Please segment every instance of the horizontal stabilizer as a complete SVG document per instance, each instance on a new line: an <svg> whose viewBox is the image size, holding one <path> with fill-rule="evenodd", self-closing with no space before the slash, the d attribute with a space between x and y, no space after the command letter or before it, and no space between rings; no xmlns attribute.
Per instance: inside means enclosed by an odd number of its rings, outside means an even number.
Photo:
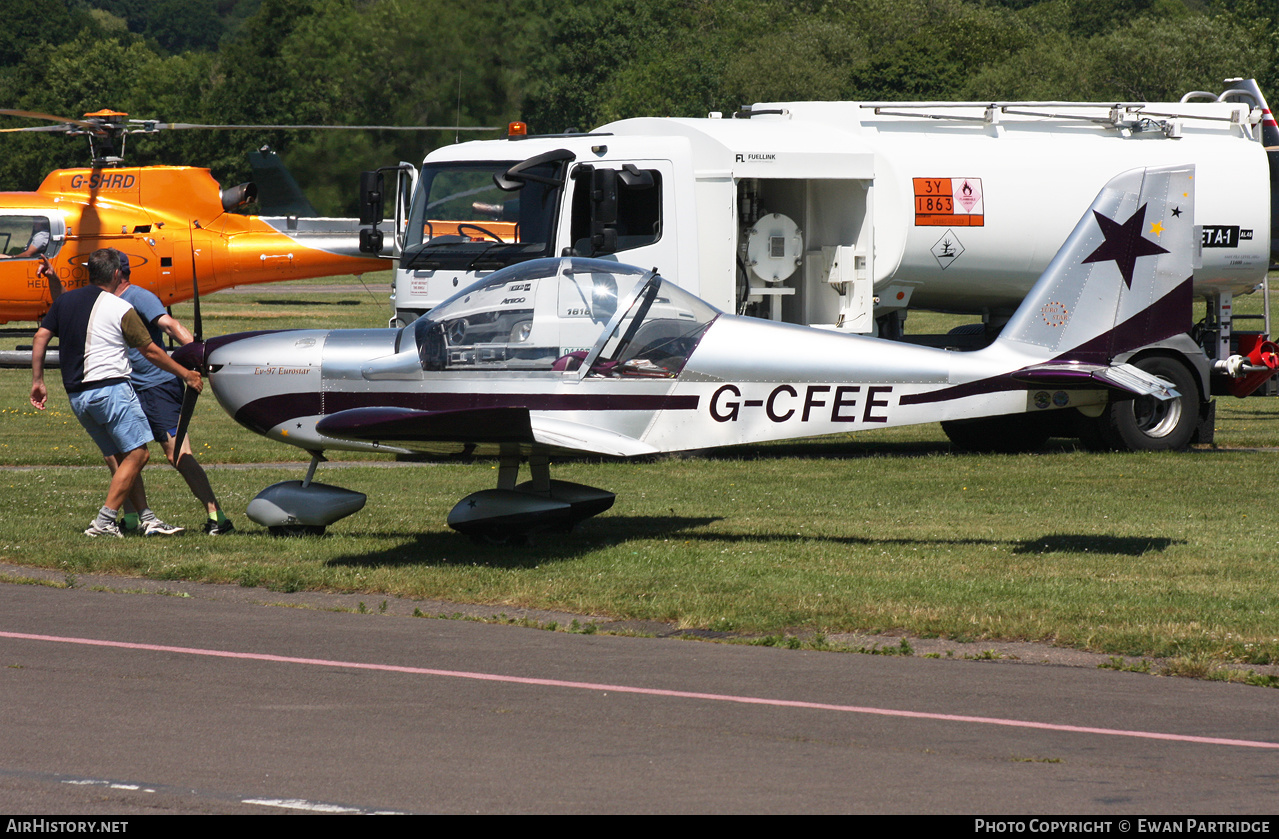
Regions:
<svg viewBox="0 0 1279 839"><path fill-rule="evenodd" d="M1022 369L1013 374L1013 378L1022 382L1043 387L1087 389L1102 387L1141 396L1153 396L1161 400L1169 400L1177 397L1181 394L1167 382L1130 364L1106 365L1067 362L1063 363L1046 363Z"/></svg>

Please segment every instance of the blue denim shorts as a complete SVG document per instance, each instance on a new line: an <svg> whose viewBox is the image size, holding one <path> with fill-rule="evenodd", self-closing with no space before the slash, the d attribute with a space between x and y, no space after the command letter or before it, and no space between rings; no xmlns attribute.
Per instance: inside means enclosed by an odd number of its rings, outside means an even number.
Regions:
<svg viewBox="0 0 1279 839"><path fill-rule="evenodd" d="M73 411L104 456L123 455L137 448L146 446L152 439L152 433L131 385L127 383L118 383L69 394L69 398Z"/></svg>

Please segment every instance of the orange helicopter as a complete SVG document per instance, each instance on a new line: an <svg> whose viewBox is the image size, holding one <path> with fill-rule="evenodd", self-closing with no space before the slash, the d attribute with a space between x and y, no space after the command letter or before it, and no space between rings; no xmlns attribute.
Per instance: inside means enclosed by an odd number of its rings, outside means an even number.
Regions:
<svg viewBox="0 0 1279 839"><path fill-rule="evenodd" d="M50 132L88 136L92 154L91 167L51 171L36 191L0 193L0 322L39 320L51 305L51 288L39 268L44 256L64 291L87 283L86 259L96 248L114 247L128 254L133 283L153 291L167 306L216 290L240 285L386 270L386 261L360 254L358 219L319 218L272 151L253 152L250 157L289 192L280 215L245 215L234 212L257 198L254 182L223 190L207 169L187 166L121 167L125 136L169 129L261 129L434 130L443 126L227 126L128 120L125 113L101 110L78 120L27 111L0 109L0 113L60 123L0 130Z"/></svg>

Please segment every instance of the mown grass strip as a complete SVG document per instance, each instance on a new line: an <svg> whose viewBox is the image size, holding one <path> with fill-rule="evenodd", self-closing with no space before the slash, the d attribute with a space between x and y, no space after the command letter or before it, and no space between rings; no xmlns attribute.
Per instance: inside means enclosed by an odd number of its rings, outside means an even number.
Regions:
<svg viewBox="0 0 1279 839"><path fill-rule="evenodd" d="M1273 479L1276 452L1227 449L1279 446L1279 414L1272 399L1220 401L1217 450L1165 455L1093 455L1061 443L1046 455L986 457L954 454L936 425L636 463L577 461L556 465L555 477L613 489L620 496L614 509L569 534L519 548L476 545L444 528L446 512L463 494L495 485L495 466L489 460L384 470L372 454L346 468L322 467L318 479L369 493L369 506L319 539L273 540L241 515L247 502L268 483L301 477L305 453L266 441L239 428L206 398L191 432L204 463L264 464L295 458L296 466L212 470L213 484L243 532L212 540L194 532L167 542L90 540L80 535L106 487L106 472L55 385L51 408L42 414L26 405L27 371L0 371L0 464L95 467L0 472L0 559L58 569L69 575L92 572L261 586L284 591L315 589L428 598L672 622L682 627L792 637L798 632L902 632L919 637L1040 640L1127 656L1164 656L1196 669L1202 662L1271 663L1279 661L1275 573L1279 528L1261 502ZM201 516L176 474L157 459L146 475L154 507L165 517L196 530ZM343 326L378 325L386 310L371 302L341 308ZM307 295L263 289L261 301L283 300L280 311L306 309ZM244 308L244 294L227 307Z"/></svg>

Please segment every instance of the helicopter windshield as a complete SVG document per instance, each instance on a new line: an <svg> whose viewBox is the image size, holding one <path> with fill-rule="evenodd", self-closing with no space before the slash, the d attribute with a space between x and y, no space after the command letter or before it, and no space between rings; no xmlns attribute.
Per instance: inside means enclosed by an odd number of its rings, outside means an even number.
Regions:
<svg viewBox="0 0 1279 839"><path fill-rule="evenodd" d="M563 161L549 161L528 167L521 188L506 192L495 185L494 176L503 174L517 164L513 161L431 163L423 167L412 203L401 260L402 269L473 269L496 268L535 258L550 256L563 180Z"/></svg>
<svg viewBox="0 0 1279 839"><path fill-rule="evenodd" d="M35 258L41 256L52 256L57 253L64 238L64 226L60 218L55 220L46 215L32 215L12 213L0 213L0 258Z"/></svg>
<svg viewBox="0 0 1279 839"><path fill-rule="evenodd" d="M412 324L422 368L428 371L541 371L579 375L584 362L589 376L676 377L706 328L719 313L716 309L651 272L609 261L580 258L535 260L505 269L477 282L435 308Z"/></svg>

